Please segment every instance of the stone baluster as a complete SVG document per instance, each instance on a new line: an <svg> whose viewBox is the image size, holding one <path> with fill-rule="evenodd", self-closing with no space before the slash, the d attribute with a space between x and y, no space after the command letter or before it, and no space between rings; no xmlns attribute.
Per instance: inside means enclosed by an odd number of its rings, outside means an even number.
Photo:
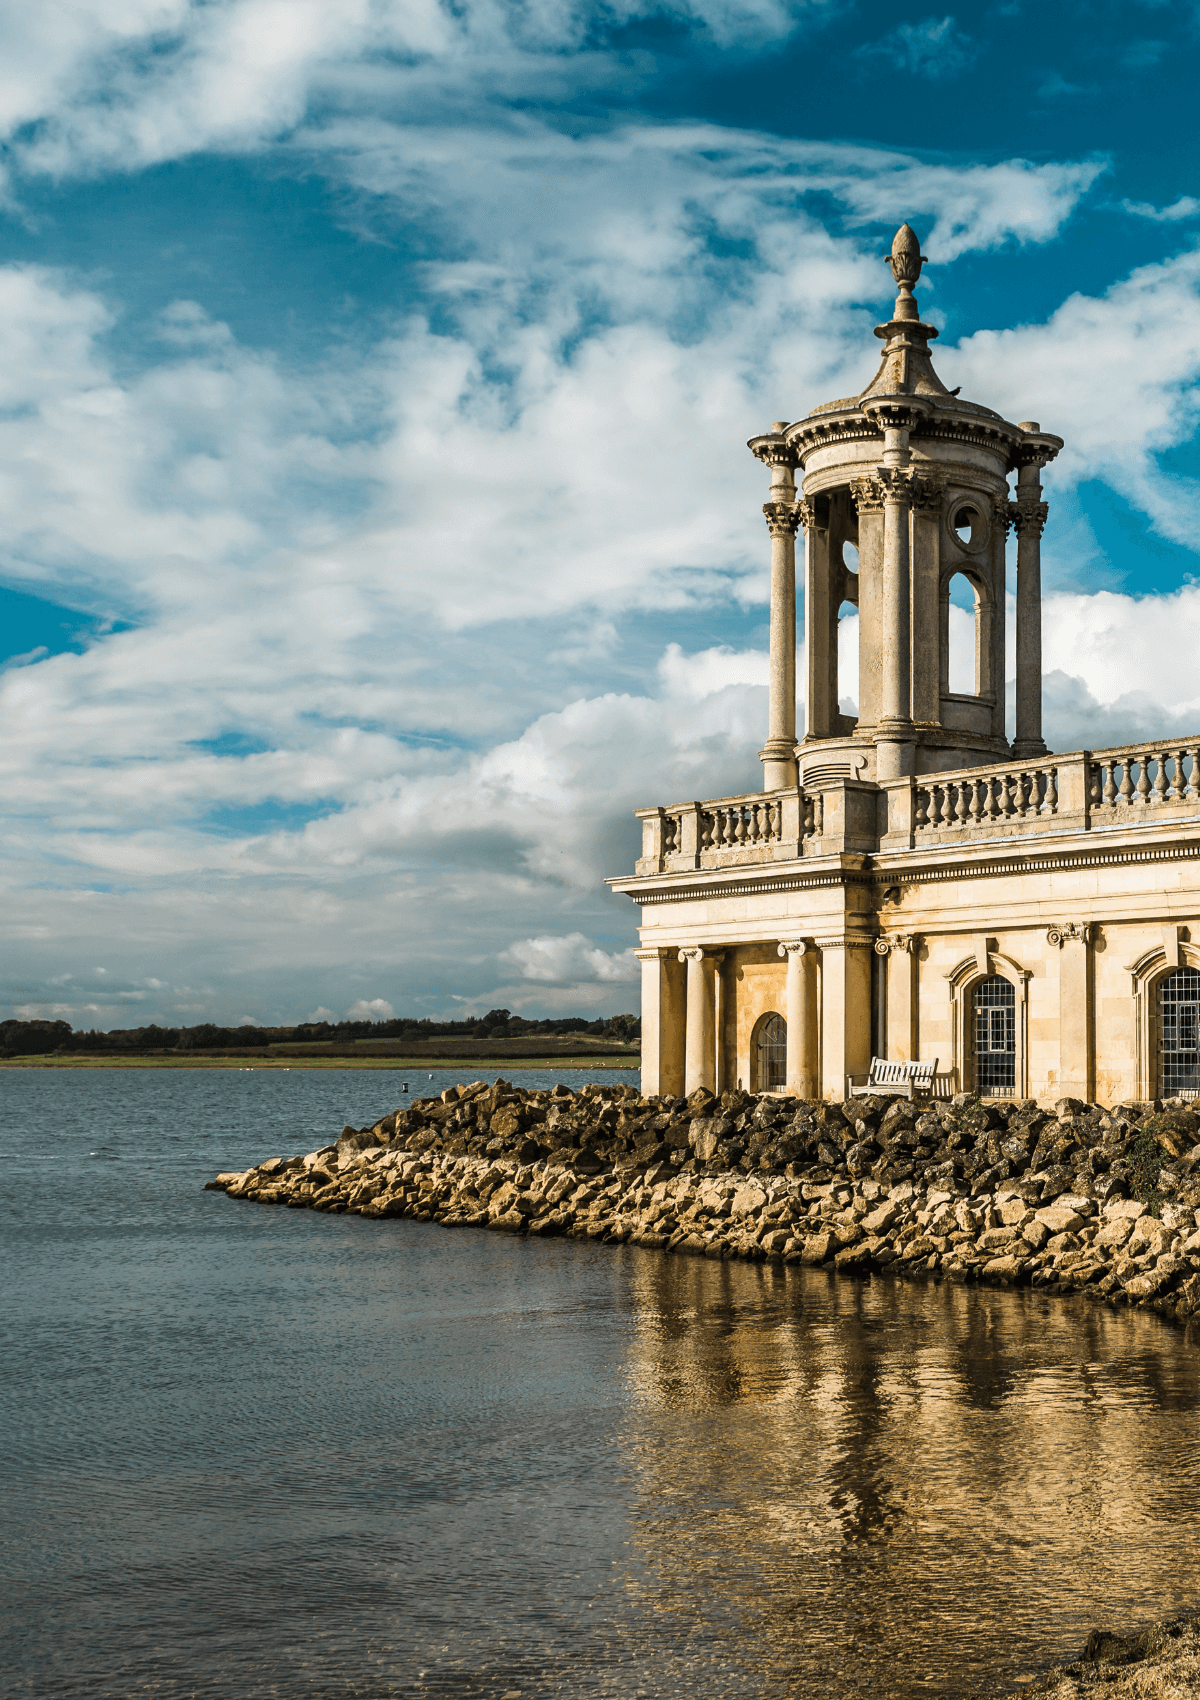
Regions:
<svg viewBox="0 0 1200 1700"><path fill-rule="evenodd" d="M1139 771L1136 788L1137 802L1140 806L1145 807L1149 805L1151 790L1149 775L1149 757L1144 753L1139 753L1137 758Z"/></svg>
<svg viewBox="0 0 1200 1700"><path fill-rule="evenodd" d="M1159 750L1154 760L1154 802L1166 802L1166 762L1168 762L1168 750Z"/></svg>

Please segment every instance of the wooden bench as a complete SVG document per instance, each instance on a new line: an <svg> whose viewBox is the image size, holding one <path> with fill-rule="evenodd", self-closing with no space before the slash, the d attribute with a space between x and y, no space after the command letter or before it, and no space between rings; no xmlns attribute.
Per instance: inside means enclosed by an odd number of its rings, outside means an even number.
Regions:
<svg viewBox="0 0 1200 1700"><path fill-rule="evenodd" d="M913 1098L919 1095L928 1096L934 1092L937 1061L892 1061L872 1057L869 1075L847 1075L847 1096L888 1095Z"/></svg>

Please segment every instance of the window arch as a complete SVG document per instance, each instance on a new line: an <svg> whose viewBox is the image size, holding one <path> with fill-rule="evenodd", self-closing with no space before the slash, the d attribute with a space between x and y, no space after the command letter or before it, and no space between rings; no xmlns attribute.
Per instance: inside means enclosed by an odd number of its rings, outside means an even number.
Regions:
<svg viewBox="0 0 1200 1700"><path fill-rule="evenodd" d="M1192 967L1181 967L1162 977L1157 984L1157 1022L1159 1092L1164 1097L1200 1092L1200 971Z"/></svg>
<svg viewBox="0 0 1200 1700"><path fill-rule="evenodd" d="M1016 989L1006 977L993 974L980 980L975 986L972 999L974 1072L976 1089L985 1096L1008 1096L1014 1093L1016 1081Z"/></svg>
<svg viewBox="0 0 1200 1700"><path fill-rule="evenodd" d="M786 1086L787 1034L786 1020L775 1011L765 1016L760 1023L755 1036L754 1057L755 1089L762 1092Z"/></svg>

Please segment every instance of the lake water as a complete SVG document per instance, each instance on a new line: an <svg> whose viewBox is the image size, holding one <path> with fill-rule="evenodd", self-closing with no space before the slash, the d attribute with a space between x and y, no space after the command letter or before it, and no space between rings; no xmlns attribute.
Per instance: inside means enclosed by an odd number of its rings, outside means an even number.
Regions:
<svg viewBox="0 0 1200 1700"><path fill-rule="evenodd" d="M388 1072L0 1071L0 1151L4 1159L2 1692L64 1697L450 1696L471 1697L962 1696L987 1679L1017 1679L1075 1652L1092 1626L1141 1624L1200 1603L1200 1353L1160 1320L1045 1298L669 1258L649 1251L252 1206L201 1189L215 1171L309 1149L396 1106L404 1078L420 1093L453 1078Z"/></svg>

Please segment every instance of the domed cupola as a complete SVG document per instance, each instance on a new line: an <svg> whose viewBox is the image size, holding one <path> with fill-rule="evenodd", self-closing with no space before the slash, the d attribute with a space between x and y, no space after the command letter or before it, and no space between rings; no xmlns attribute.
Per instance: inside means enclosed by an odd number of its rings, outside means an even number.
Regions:
<svg viewBox="0 0 1200 1700"><path fill-rule="evenodd" d="M1040 725L1040 536L1045 517L1038 472L1063 445L1031 422L1017 424L945 387L934 368L930 348L938 329L921 322L914 293L924 261L916 235L906 222L896 234L888 260L898 291L891 319L874 330L884 344L878 370L859 395L822 404L792 424L780 422L748 445L772 470L771 498L764 510L773 535L771 727L764 758L768 788L795 782L798 770L808 788L824 779L881 780L1043 752ZM787 735L786 666L776 664L776 628L786 626L788 558L798 526L805 528L805 735L798 747ZM1005 737L1005 542L1011 525L1018 529L1018 728L1012 753ZM949 689L950 580L961 574L973 591L975 627L974 687L969 693ZM849 602L859 615L858 718L840 712L837 663L839 610ZM1018 500L1011 502L1007 477L1018 471ZM780 653L788 649L786 631L779 630Z"/></svg>

